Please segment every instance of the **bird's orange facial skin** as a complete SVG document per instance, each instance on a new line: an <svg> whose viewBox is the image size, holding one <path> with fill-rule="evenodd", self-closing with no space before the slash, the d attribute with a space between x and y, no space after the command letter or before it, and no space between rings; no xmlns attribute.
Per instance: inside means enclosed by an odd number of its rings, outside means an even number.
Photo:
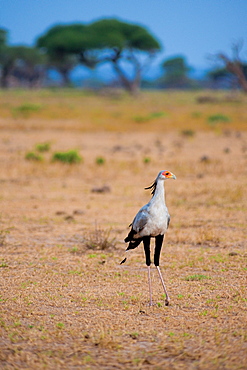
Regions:
<svg viewBox="0 0 247 370"><path fill-rule="evenodd" d="M165 171L161 174L167 178L172 178L173 176L169 171Z"/></svg>

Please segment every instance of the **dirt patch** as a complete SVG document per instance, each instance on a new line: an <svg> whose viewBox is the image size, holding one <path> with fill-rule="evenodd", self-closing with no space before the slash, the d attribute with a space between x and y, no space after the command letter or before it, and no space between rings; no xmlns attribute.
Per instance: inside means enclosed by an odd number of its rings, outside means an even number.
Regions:
<svg viewBox="0 0 247 370"><path fill-rule="evenodd" d="M48 127L40 129L2 129L0 136L0 175L1 197L0 269L1 277L0 306L0 367L4 369L28 368L69 369L245 369L247 361L246 269L247 265L246 234L246 191L247 181L246 132L197 132L191 137L176 131L164 132L153 130L146 132L80 132L68 129L60 131ZM142 245L132 252L124 265L119 265L125 254L124 238L128 232L128 226L139 208L150 200L150 193L144 190L162 169L172 171L177 177L176 181L166 182L166 199L172 221L162 250L161 267L171 299L171 306L165 307L162 288L156 270L152 270L155 306L147 307L148 297L147 275ZM77 148L83 159L82 163L72 165L51 162L52 152ZM26 152L43 142L51 142L50 151L42 153L43 161L25 160ZM110 243L104 245L96 234L99 229ZM110 190L105 192L91 192L105 187Z"/></svg>

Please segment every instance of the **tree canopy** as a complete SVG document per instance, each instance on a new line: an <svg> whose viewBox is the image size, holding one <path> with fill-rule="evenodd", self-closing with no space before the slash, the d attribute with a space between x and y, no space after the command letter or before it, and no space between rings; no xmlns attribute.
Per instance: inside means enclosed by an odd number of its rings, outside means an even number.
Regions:
<svg viewBox="0 0 247 370"><path fill-rule="evenodd" d="M82 24L74 24L70 25L57 25L49 29L44 35L39 37L36 43L37 47L43 48L50 57L56 59L59 55L72 54L79 54L82 49L88 44L86 34L86 26Z"/></svg>
<svg viewBox="0 0 247 370"><path fill-rule="evenodd" d="M0 29L0 47L4 45L6 45L7 41L7 31L5 29L1 28Z"/></svg>
<svg viewBox="0 0 247 370"><path fill-rule="evenodd" d="M164 75L161 79L161 83L164 87L173 88L183 88L187 87L191 85L191 81L188 76L188 74L191 70L191 66L190 68L187 63L185 58L182 56L175 56L164 61L162 64L163 69L165 74Z"/></svg>
<svg viewBox="0 0 247 370"><path fill-rule="evenodd" d="M161 50L161 46L157 38L144 26L127 22L114 18L96 20L88 24L81 23L63 24L54 25L37 38L35 48L23 45L8 45L8 31L0 26L0 83L2 87L15 86L40 86L47 83L52 68L58 71L62 79L64 87L72 85L70 72L77 66L83 66L92 69L104 63L110 65L117 78L110 82L111 86L121 86L134 95L142 85L148 88L181 88L208 87L210 82L213 88L225 88L238 87L247 93L247 63L240 56L240 52L243 45L239 42L232 46L232 56L220 52L214 56L215 68L204 75L209 79L191 79L190 74L191 68L182 54L166 59L161 64L163 71L163 76L153 79L146 77L146 81L142 80L156 54ZM106 82L103 75L97 79L103 84ZM98 68L97 72L103 70Z"/></svg>
<svg viewBox="0 0 247 370"><path fill-rule="evenodd" d="M40 66L44 64L45 56L36 48L21 45L15 46L11 46L7 45L7 36L8 34L6 30L0 28L0 55L1 75L1 79L0 81L1 87L7 87L10 74L14 77L21 79L24 82L31 85L40 77Z"/></svg>
<svg viewBox="0 0 247 370"><path fill-rule="evenodd" d="M63 79L65 86L70 84L69 76L69 72L78 64L78 56L87 41L85 31L86 27L82 24L73 24L71 25L57 25L49 29L45 34L41 36L37 39L36 46L42 50L46 53L48 59L47 61L49 66L57 69L60 73Z"/></svg>
<svg viewBox="0 0 247 370"><path fill-rule="evenodd" d="M144 66L140 57L137 52L147 55L149 60L161 49L159 42L143 27L138 25L128 23L115 19L103 19L87 25L83 24L57 25L48 30L45 34L39 37L37 41L37 47L42 48L47 53L50 63L60 70L63 76L65 81L69 80L69 73L74 66L79 63L91 68L100 63L107 62L112 64L115 71L118 75L123 85L128 91L133 92L139 88L142 69ZM130 63L134 71L132 79L126 75L120 63L123 61Z"/></svg>
<svg viewBox="0 0 247 370"><path fill-rule="evenodd" d="M90 48L93 49L118 48L119 50L130 49L144 51L148 52L160 50L160 44L144 27L137 25L124 22L117 19L103 19L90 24L88 27L88 31L90 36Z"/></svg>
<svg viewBox="0 0 247 370"><path fill-rule="evenodd" d="M116 19L105 19L92 23L88 27L90 38L91 47L82 54L84 60L90 60L92 55L94 60L98 63L108 62L112 65L114 70L119 77L121 82L125 89L132 93L136 93L140 86L142 72L149 64L151 60L161 48L160 44L156 38L150 34L148 30L141 26L120 21ZM130 64L132 71L132 77L127 75L123 68L123 62Z"/></svg>

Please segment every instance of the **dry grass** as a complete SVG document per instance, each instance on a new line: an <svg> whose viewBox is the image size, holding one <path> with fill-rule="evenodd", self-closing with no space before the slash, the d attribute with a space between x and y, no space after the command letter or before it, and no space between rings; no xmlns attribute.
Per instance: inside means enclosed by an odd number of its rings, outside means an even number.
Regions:
<svg viewBox="0 0 247 370"><path fill-rule="evenodd" d="M217 97L215 103L198 103L198 97L204 96L205 93L200 91L193 93L171 91L167 92L150 92L142 93L136 100L121 92L112 94L100 95L78 90L60 90L26 91L0 92L0 109L1 115L0 128L34 129L46 129L49 121L49 128L62 130L95 131L104 130L122 132L131 130L140 131L160 131L165 132L176 129L181 131L192 130L201 130L208 131L212 129L220 131L227 129L241 130L245 129L247 117L246 109L242 109L247 102L247 97L238 92L233 98L225 93L218 92L213 94L209 92L205 95Z"/></svg>
<svg viewBox="0 0 247 370"><path fill-rule="evenodd" d="M237 102L225 102L223 93L218 93L218 103L199 104L195 102L200 93L144 93L135 101L124 95L109 97L68 91L58 92L19 92L1 93L0 118L1 189L0 256L1 287L0 294L0 367L4 369L77 369L245 369L247 361L246 229L247 141L246 97L240 95ZM166 196L172 222L162 251L161 266L171 298L171 305L166 307L158 276L153 270L154 298L158 305L147 307L148 297L147 277L142 246L133 251L124 265L118 265L124 255L125 246L123 240L128 231L128 226L136 212L149 198L149 193L142 189L149 185L160 169L168 169L176 174L178 180L166 182ZM76 149L84 159L83 163L67 164L52 162L53 152ZM42 153L42 162L25 160L25 154L35 149L38 143L50 143L50 149ZM206 118L214 113L230 117L231 121L208 126ZM106 193L93 193L92 188L106 186L112 190ZM96 158L105 158L100 167ZM135 120L136 116L149 119Z"/></svg>

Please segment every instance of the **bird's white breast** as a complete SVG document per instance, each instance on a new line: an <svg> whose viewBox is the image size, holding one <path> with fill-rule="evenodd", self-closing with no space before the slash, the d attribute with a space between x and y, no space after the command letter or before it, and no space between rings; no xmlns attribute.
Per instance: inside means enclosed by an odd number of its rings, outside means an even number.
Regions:
<svg viewBox="0 0 247 370"><path fill-rule="evenodd" d="M146 210L146 211L148 215L146 224L139 234L140 237L147 236L145 235L153 236L153 237L161 234L165 234L165 233L167 229L167 224L169 216L168 210L165 204L161 204L148 204Z"/></svg>

